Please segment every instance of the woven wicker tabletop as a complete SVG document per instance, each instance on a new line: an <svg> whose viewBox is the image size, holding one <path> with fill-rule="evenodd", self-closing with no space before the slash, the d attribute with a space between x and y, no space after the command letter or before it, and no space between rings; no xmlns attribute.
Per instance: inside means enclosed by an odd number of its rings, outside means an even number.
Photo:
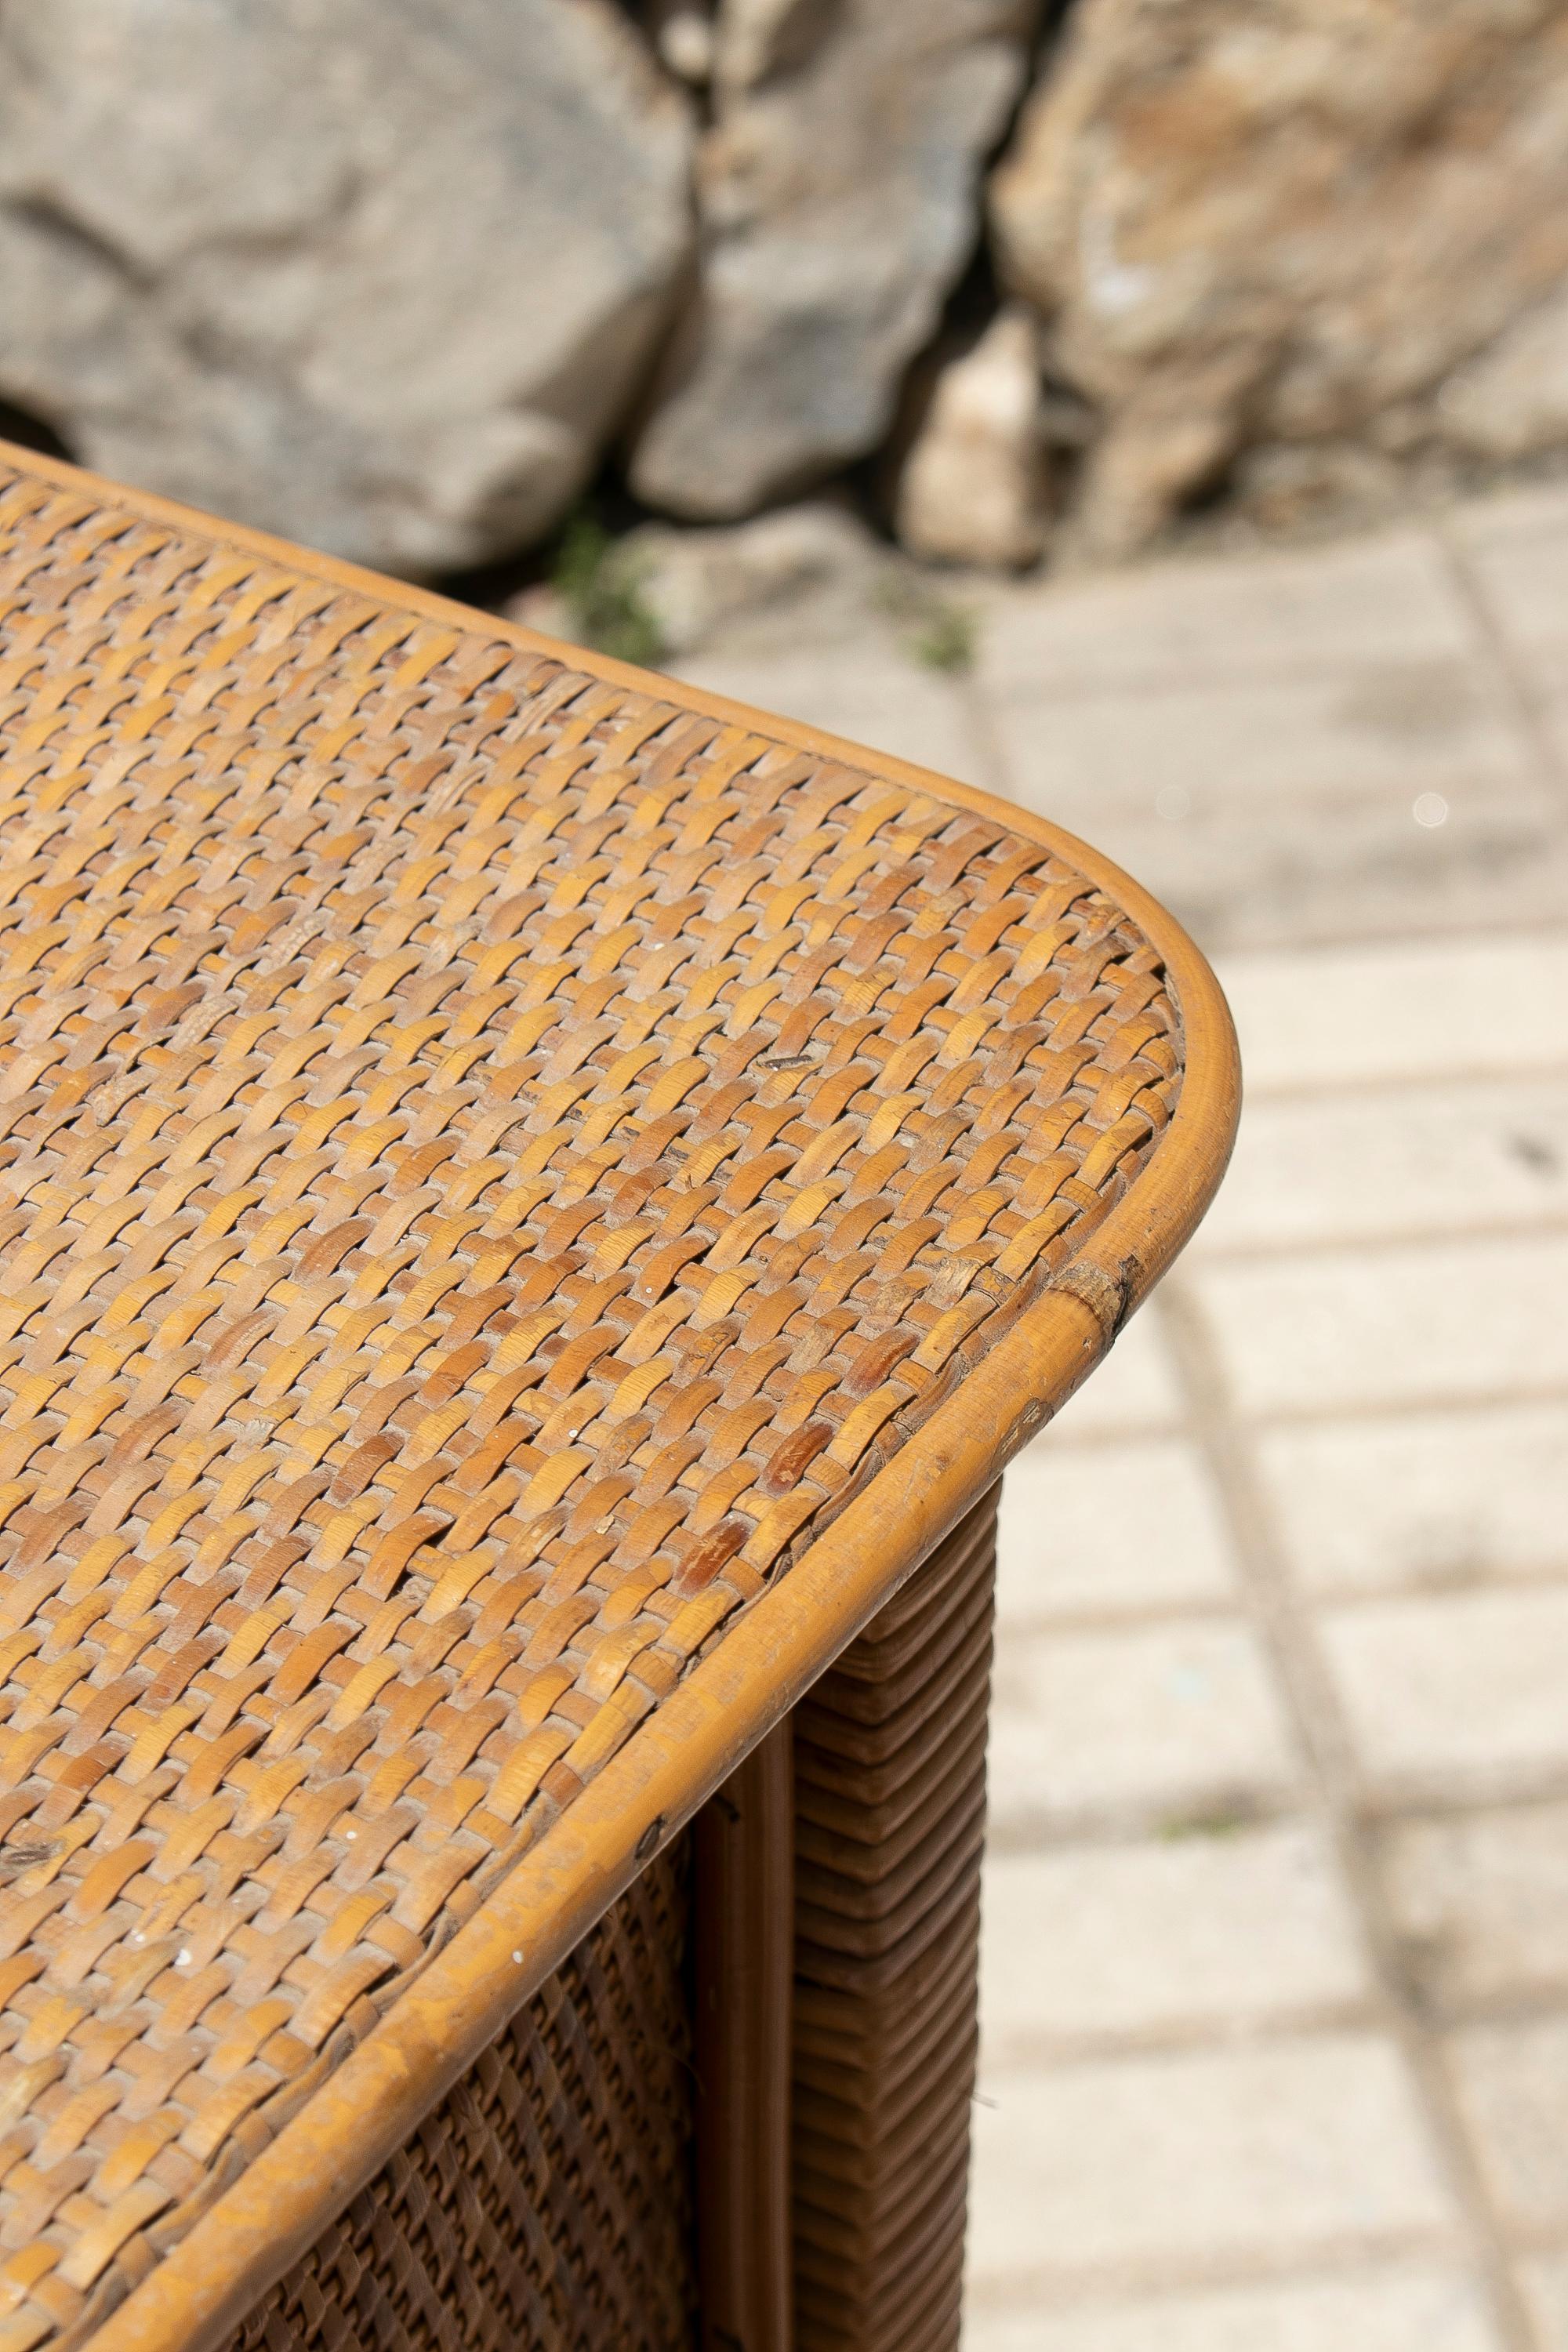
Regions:
<svg viewBox="0 0 1568 2352"><path fill-rule="evenodd" d="M0 2346L79 2342L177 2246L532 1853L558 1839L594 1782L736 1632L1053 1285L1101 1341L1193 1213L1151 1183L1184 1079L1170 941L1033 819L419 596L10 453L0 471L0 1640L4 1644L0 1788ZM1096 1275L1085 1244L1147 1185L1149 1250Z"/></svg>

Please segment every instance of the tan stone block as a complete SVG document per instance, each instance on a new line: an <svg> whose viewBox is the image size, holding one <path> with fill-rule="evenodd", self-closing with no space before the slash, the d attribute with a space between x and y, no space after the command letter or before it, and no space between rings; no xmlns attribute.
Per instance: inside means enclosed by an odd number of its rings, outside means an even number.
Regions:
<svg viewBox="0 0 1568 2352"><path fill-rule="evenodd" d="M1401 1937L1406 1971L1424 2005L1447 2009L1547 1993L1568 1994L1568 1802L1556 1802L1390 1824L1376 1848L1387 1902Z"/></svg>
<svg viewBox="0 0 1568 2352"><path fill-rule="evenodd" d="M1528 753L1487 669L1479 661L1445 657L1289 677L1253 677L1073 696L1032 684L994 693L990 704L1016 797L1047 814L1070 800L1157 813L1158 796L1181 791L1195 813L1251 807L1279 820L1303 799L1338 805L1392 786L1401 794L1485 784L1494 792L1529 773Z"/></svg>
<svg viewBox="0 0 1568 2352"><path fill-rule="evenodd" d="M1252 1418L1302 1412L1330 1413L1406 1404L1436 1405L1501 1392L1541 1391L1568 1383L1568 1238L1521 1235L1373 1251L1322 1253L1288 1262L1221 1263L1205 1265L1191 1278L1212 1321L1237 1409Z"/></svg>
<svg viewBox="0 0 1568 2352"><path fill-rule="evenodd" d="M1295 1822L1216 1835L1194 1834L1162 1842L993 1855L985 1870L982 1951L984 2067L987 2074L1074 2037L1146 2036L1200 2031L1237 2032L1306 2012L1342 2011L1359 2003L1366 1990L1365 1958L1331 1851L1319 1832Z"/></svg>
<svg viewBox="0 0 1568 2352"><path fill-rule="evenodd" d="M1493 2199L1509 2228L1535 2231L1568 2230L1568 2015L1471 2027L1451 2037L1449 2055L1460 2106Z"/></svg>
<svg viewBox="0 0 1568 2352"><path fill-rule="evenodd" d="M1158 807L1129 813L1088 794L1080 803L1058 795L1044 812L1094 844L1163 900L1211 956L1289 944L1305 950L1365 937L1385 941L1459 929L1553 924L1568 904L1568 851L1551 793L1538 780L1523 778L1506 787L1488 780L1445 783L1435 801L1419 779L1373 791L1359 788L1340 801L1285 794L1279 804L1250 809L1194 797L1163 818Z"/></svg>
<svg viewBox="0 0 1568 2352"><path fill-rule="evenodd" d="M983 686L997 690L1117 691L1313 670L1358 673L1371 665L1462 660L1475 651L1473 630L1436 543L1427 533L1401 530L1317 548L1168 561L1089 578L1071 576L997 593L990 603L979 674Z"/></svg>
<svg viewBox="0 0 1568 2352"><path fill-rule="evenodd" d="M1489 547L1546 539L1568 548L1568 482L1561 478L1503 484L1474 494L1450 510L1442 520L1445 534L1466 553Z"/></svg>
<svg viewBox="0 0 1568 2352"><path fill-rule="evenodd" d="M1369 2033L1329 2033L1260 2044L987 2073L975 2115L970 2270L978 2300L994 2286L1037 2280L1044 2294L1054 2273L1100 2274L1210 2263L1321 2259L1327 2251L1447 2234L1454 2217L1413 2092L1393 2044Z"/></svg>
<svg viewBox="0 0 1568 2352"><path fill-rule="evenodd" d="M1240 1037L1250 1100L1268 1091L1425 1076L1447 1082L1464 1076L1560 1069L1564 1060L1564 1006L1568 1004L1568 936L1560 933L1225 957L1219 968Z"/></svg>
<svg viewBox="0 0 1568 2352"><path fill-rule="evenodd" d="M1374 1788L1386 1795L1486 1794L1552 1784L1568 1767L1568 1585L1421 1596L1323 1612L1321 1636L1362 1770Z"/></svg>
<svg viewBox="0 0 1568 2352"><path fill-rule="evenodd" d="M989 705L1006 789L1022 803L1091 839L1161 896L1210 950L1499 920L1552 922L1568 907L1568 879L1555 804L1540 778L1534 752L1486 670L1445 660L1391 668L1075 697L1043 689L993 695Z"/></svg>
<svg viewBox="0 0 1568 2352"><path fill-rule="evenodd" d="M1568 642L1568 492L1560 483L1537 485L1466 502L1447 521L1449 534L1498 626L1549 691L1561 682L1561 656Z"/></svg>
<svg viewBox="0 0 1568 2352"><path fill-rule="evenodd" d="M1186 1440L1163 1439L1088 1447L1061 1444L1049 1429L1014 1460L1005 1478L999 1532L997 1602L1000 1624L1009 1630L1079 1612L1125 1612L1234 1598L1235 1564L1216 1492L1200 1453Z"/></svg>
<svg viewBox="0 0 1568 2352"><path fill-rule="evenodd" d="M1554 1078L1463 1086L1421 1086L1332 1097L1266 1097L1247 1107L1226 1181L1193 1246L1195 1255L1375 1239L1403 1239L1472 1227L1527 1228L1568 1216L1568 1079Z"/></svg>
<svg viewBox="0 0 1568 2352"><path fill-rule="evenodd" d="M1524 2258L1518 2265L1520 2283L1535 2326L1541 2352L1568 2352L1568 2251ZM978 2347L984 2347L984 2334L975 2339ZM965 2335L964 2352L969 2352L970 2337Z"/></svg>
<svg viewBox="0 0 1568 2352"><path fill-rule="evenodd" d="M1552 795L1539 779L1521 769L1511 782L1486 774L1440 778L1436 786L1420 773L1349 784L1342 795L1288 787L1248 800L1164 782L1151 766L1147 796L1136 804L1107 795L1100 785L1055 789L1027 803L1089 840L1161 898L1211 956L1289 944L1304 950L1368 936L1381 941L1465 928L1548 925L1560 921L1568 899L1568 855Z"/></svg>
<svg viewBox="0 0 1568 2352"><path fill-rule="evenodd" d="M1196 1813L1244 1813L1286 1790L1298 1769L1293 1742L1262 1654L1251 1633L1237 1622L1175 1623L1111 1632L1007 1633L996 1649L989 1775L991 1818L997 1832L1053 1821L1127 1815L1176 1822Z"/></svg>
<svg viewBox="0 0 1568 2352"><path fill-rule="evenodd" d="M1258 1453L1295 1578L1305 1590L1328 1596L1419 1585L1443 1585L1557 1569L1563 1559L1568 1515L1568 1402L1499 1405L1274 1429L1261 1438Z"/></svg>
<svg viewBox="0 0 1568 2352"><path fill-rule="evenodd" d="M1008 2310L978 2305L967 2315L963 2352L1503 2352L1480 2284L1473 2275L1456 2268L1401 2264L1254 2284L1237 2284L1069 2309ZM1550 2352L1568 2352L1567 2320L1562 2336L1551 2340Z"/></svg>

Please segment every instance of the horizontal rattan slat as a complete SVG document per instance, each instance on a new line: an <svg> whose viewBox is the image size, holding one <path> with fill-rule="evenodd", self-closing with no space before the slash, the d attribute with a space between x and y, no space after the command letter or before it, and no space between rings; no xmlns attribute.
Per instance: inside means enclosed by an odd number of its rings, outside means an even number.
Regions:
<svg viewBox="0 0 1568 2352"><path fill-rule="evenodd" d="M222 2317L177 2249L293 2119L331 2114L327 2084L361 2043L391 2054L409 1987L455 1982L453 2046L482 2047L496 1994L455 1969L523 1885L545 1888L518 1967L520 2000L673 1821L584 1800L674 1775L683 1812L794 1693L757 1656L825 1659L1049 1406L1085 1369L1194 1219L1222 1162L1235 1097L1222 1012L1181 934L1063 837L973 793L576 655L455 608L16 454L0 477L0 1849L6 1881L0 1959L0 2347L79 2343L141 2279L158 2283L158 2342L188 2288L209 2336ZM874 1488L911 1496L849 1575L823 1533ZM352 2188L405 2137L391 2108L316 2152ZM966 1380L975 1433L948 1436ZM1188 1067L1195 1013L1215 1066Z"/></svg>

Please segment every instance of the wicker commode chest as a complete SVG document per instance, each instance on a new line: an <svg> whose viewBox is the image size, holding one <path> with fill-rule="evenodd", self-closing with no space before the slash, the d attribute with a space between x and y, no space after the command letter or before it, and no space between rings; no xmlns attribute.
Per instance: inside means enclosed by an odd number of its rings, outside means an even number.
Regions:
<svg viewBox="0 0 1568 2352"><path fill-rule="evenodd" d="M592 2352L952 2351L962 2264L995 1482L1007 1457L1087 1374L1199 1218L1229 1149L1237 1086L1229 1023L1205 963L1161 910L1081 845L978 793L12 450L0 474L0 2352L592 2347Z"/></svg>

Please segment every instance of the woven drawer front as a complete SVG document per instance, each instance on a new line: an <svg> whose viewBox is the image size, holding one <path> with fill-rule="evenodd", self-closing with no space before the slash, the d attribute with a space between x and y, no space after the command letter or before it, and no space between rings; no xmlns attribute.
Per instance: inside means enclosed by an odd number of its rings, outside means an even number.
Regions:
<svg viewBox="0 0 1568 2352"><path fill-rule="evenodd" d="M693 2341L690 2033L687 1970L689 1877L684 1840L652 1865L305 2258L271 2292L234 2340L230 2352L680 2352Z"/></svg>

